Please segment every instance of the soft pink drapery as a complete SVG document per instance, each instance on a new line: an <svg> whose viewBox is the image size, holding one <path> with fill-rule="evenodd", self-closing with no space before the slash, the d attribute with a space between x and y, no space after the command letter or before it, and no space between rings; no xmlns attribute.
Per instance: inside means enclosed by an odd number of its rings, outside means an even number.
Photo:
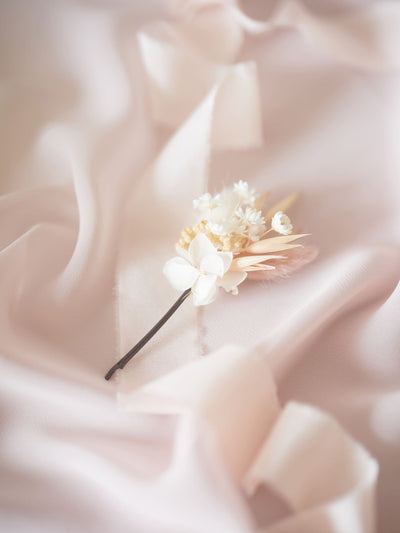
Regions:
<svg viewBox="0 0 400 533"><path fill-rule="evenodd" d="M1 302L1 524L4 531L228 532L373 532L376 490L379 532L397 532L399 519L396 496L399 467L399 249L398 63L400 6L396 1L361 5L288 2L245 2L241 8L233 2L3 2L1 19L2 85L0 236ZM116 411L115 386L102 380L105 370L153 324L177 296L160 273L182 227L192 222L191 200L208 186L213 190L242 177L261 190L272 190L275 198L299 189L303 194L292 216L321 249L317 262L277 285L249 281L236 298L225 294L209 307L196 310L189 301L118 379L118 398L122 411Z"/></svg>

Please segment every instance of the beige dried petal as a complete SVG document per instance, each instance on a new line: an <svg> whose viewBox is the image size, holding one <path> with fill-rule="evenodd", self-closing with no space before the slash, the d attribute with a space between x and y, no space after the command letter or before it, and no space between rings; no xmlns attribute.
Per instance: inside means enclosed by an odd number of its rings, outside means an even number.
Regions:
<svg viewBox="0 0 400 533"><path fill-rule="evenodd" d="M272 242L276 243L284 244L310 235L312 234L293 234L289 235L283 235L266 239L267 240L274 241Z"/></svg>
<svg viewBox="0 0 400 533"><path fill-rule="evenodd" d="M264 245L273 246L282 244L286 244L290 242L301 238L310 235L308 234L292 234L294 235L281 236L273 237L255 242L248 246L245 251L252 253L264 253ZM269 248L265 250L265 251L269 251ZM280 251L278 250L270 250L273 251Z"/></svg>
<svg viewBox="0 0 400 533"><path fill-rule="evenodd" d="M266 213L264 217L265 221L267 221L271 220L274 215L279 211L281 211L285 212L292 206L299 196L298 192L295 193L285 198L276 204Z"/></svg>
<svg viewBox="0 0 400 533"><path fill-rule="evenodd" d="M263 206L265 205L266 201L270 195L270 192L268 192L263 195L259 197L257 197L254 203L254 208L257 210L262 210Z"/></svg>
<svg viewBox="0 0 400 533"><path fill-rule="evenodd" d="M258 241L254 243L247 247L245 251L252 254L258 254L274 252L282 251L300 247L303 245L297 244L292 244L269 242L274 240L272 239L265 239L267 240Z"/></svg>
<svg viewBox="0 0 400 533"><path fill-rule="evenodd" d="M283 259L283 256L265 255L260 255L256 256L244 256L233 259L230 269L232 271L246 271L250 267L271 259Z"/></svg>
<svg viewBox="0 0 400 533"><path fill-rule="evenodd" d="M287 258L283 261L277 261L275 270L268 272L259 270L259 271L254 270L250 272L248 279L261 280L270 280L268 281L276 280L290 276L295 272L315 259L318 254L318 251L316 247L307 244L306 246L293 250L287 253Z"/></svg>
<svg viewBox="0 0 400 533"><path fill-rule="evenodd" d="M259 265L254 265L246 268L246 272L261 272L266 271L275 270L276 267L271 265L261 264L257 264Z"/></svg>

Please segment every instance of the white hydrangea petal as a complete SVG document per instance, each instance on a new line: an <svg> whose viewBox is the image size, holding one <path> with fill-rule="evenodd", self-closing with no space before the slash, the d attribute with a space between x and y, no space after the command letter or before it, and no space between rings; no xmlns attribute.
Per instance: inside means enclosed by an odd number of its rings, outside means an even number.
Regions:
<svg viewBox="0 0 400 533"><path fill-rule="evenodd" d="M229 269L231 265L233 258L233 253L231 252L218 252L218 256L222 259L224 265L224 269L223 274L225 274Z"/></svg>
<svg viewBox="0 0 400 533"><path fill-rule="evenodd" d="M179 246L176 250L179 256L183 258L185 260L190 264L191 264L191 258L189 253L187 249L180 247Z"/></svg>
<svg viewBox="0 0 400 533"><path fill-rule="evenodd" d="M218 276L209 274L211 275L201 275L194 284L192 288L193 300L194 305L199 306L206 305L210 303L215 299L217 291L217 287L216 283L218 278Z"/></svg>
<svg viewBox="0 0 400 533"><path fill-rule="evenodd" d="M248 274L245 272L230 271L225 274L223 278L218 280L218 286L223 287L227 292L231 292L236 295L238 291L237 286L245 280Z"/></svg>
<svg viewBox="0 0 400 533"><path fill-rule="evenodd" d="M214 252L213 254L210 254L202 258L200 265L200 272L207 274L213 274L219 277L223 276L225 272L223 259L218 254Z"/></svg>
<svg viewBox="0 0 400 533"><path fill-rule="evenodd" d="M199 276L199 271L182 258L180 257L175 257L166 262L164 266L163 273L171 284L175 289L183 291L192 287L195 283Z"/></svg>
<svg viewBox="0 0 400 533"><path fill-rule="evenodd" d="M191 242L189 246L189 253L191 262L195 267L200 267L201 261L203 257L216 253L216 249L211 242L203 233L199 233Z"/></svg>

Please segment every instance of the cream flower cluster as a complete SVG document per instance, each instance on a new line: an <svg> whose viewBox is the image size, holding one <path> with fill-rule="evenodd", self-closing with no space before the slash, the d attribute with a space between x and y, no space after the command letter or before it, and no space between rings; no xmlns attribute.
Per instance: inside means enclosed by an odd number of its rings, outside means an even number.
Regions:
<svg viewBox="0 0 400 533"><path fill-rule="evenodd" d="M277 261L286 261L285 255L273 255L274 252L284 252L301 245L288 243L305 235L291 235L293 227L289 218L283 211L293 203L295 194L284 200L263 215L262 209L268 195L258 197L245 181L240 180L231 187L213 196L208 192L193 201L193 207L200 213L200 221L194 225L184 229L177 245L178 256L165 263L164 274L174 288L181 291L191 289L195 306L206 305L214 300L220 287L233 294L238 294L238 285L244 281L250 272L274 270ZM272 230L282 236L265 238ZM270 228L266 229L269 222Z"/></svg>
<svg viewBox="0 0 400 533"><path fill-rule="evenodd" d="M266 229L265 223L261 211L255 207L256 198L254 189L250 189L248 183L241 180L234 184L233 189L227 189L213 197L208 192L192 202L194 207L200 212L201 220L206 221L206 228L213 234L217 236L235 236L246 237L252 241L258 241Z"/></svg>

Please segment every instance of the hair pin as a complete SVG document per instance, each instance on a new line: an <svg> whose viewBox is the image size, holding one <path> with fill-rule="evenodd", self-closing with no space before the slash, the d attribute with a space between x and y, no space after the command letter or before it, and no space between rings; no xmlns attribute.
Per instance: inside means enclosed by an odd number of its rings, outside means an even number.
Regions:
<svg viewBox="0 0 400 533"><path fill-rule="evenodd" d="M178 299L165 314L137 344L107 372L104 379L109 380L117 369L121 369L139 352L169 319L188 297L192 296L194 306L204 306L214 301L220 288L236 296L239 291L238 287L247 279L272 280L287 276L315 258L317 254L315 247L301 245L297 242L310 234L293 233L293 225L286 212L297 199L297 194L291 195L263 213L269 193L257 197L255 189L250 189L247 182L241 180L232 186L213 196L208 192L192 202L194 209L199 212L199 221L183 230L176 245L177 256L167 261L162 272L174 288L182 292Z"/></svg>

